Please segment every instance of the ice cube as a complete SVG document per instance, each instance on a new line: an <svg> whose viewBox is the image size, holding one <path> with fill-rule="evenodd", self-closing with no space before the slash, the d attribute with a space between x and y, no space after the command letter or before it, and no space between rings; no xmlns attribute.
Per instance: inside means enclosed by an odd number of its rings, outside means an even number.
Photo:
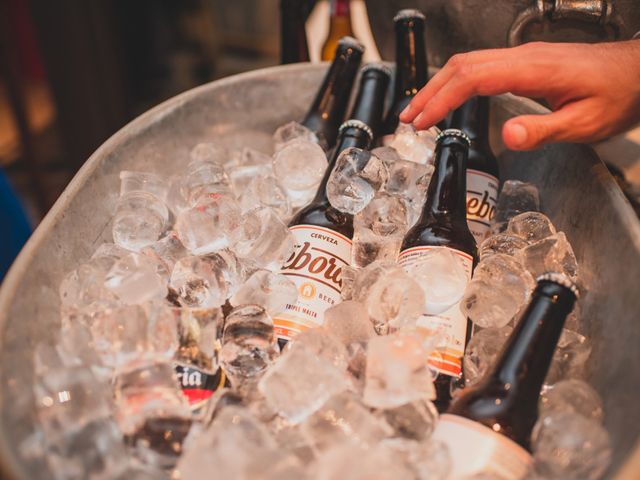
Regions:
<svg viewBox="0 0 640 480"><path fill-rule="evenodd" d="M93 305L104 306L112 306L117 304L118 300L118 296L104 285L104 280L107 273L113 264L111 261L106 264L97 260L92 260L80 266L66 275L60 284L59 291L62 306L63 310L87 309Z"/></svg>
<svg viewBox="0 0 640 480"><path fill-rule="evenodd" d="M240 154L239 164L247 166L252 165L265 165L271 167L272 163L272 157L269 155L257 150L248 147L244 147Z"/></svg>
<svg viewBox="0 0 640 480"><path fill-rule="evenodd" d="M483 328L494 327L500 328L509 323L522 307L526 304L535 285L534 280L518 261L507 255L501 254L494 254L480 262L475 270L473 278L468 284L461 302L461 309L475 324Z"/></svg>
<svg viewBox="0 0 640 480"><path fill-rule="evenodd" d="M545 215L539 212L524 212L514 217L510 220L506 233L515 236L522 238L531 244L542 240L555 234L556 230L550 219Z"/></svg>
<svg viewBox="0 0 640 480"><path fill-rule="evenodd" d="M161 273L168 274L167 270L160 261L144 255L132 252L117 261L105 276L104 284L115 294L122 303L129 304L140 304L148 301L165 299L167 293L167 278L160 275Z"/></svg>
<svg viewBox="0 0 640 480"><path fill-rule="evenodd" d="M219 144L211 143L199 143L194 146L190 152L190 162L210 163L224 165L227 163L229 154L227 150Z"/></svg>
<svg viewBox="0 0 640 480"><path fill-rule="evenodd" d="M405 464L409 466L417 479L424 480L441 480L450 478L450 473L452 465L451 455L447 446L443 442L432 440L419 442L402 438L391 438L383 441L384 446L391 450L397 457L402 459ZM503 480L492 476L492 480ZM464 480L470 480L466 476Z"/></svg>
<svg viewBox="0 0 640 480"><path fill-rule="evenodd" d="M341 296L342 300L352 300L353 290L358 270L351 266L345 265L342 269L341 278L342 282L341 289Z"/></svg>
<svg viewBox="0 0 640 480"><path fill-rule="evenodd" d="M245 190L238 192L240 195L239 200L242 211L245 212L257 207L268 207L274 210L280 219L284 222L288 222L292 212L291 205L286 190L280 184L275 177L271 176L252 178Z"/></svg>
<svg viewBox="0 0 640 480"><path fill-rule="evenodd" d="M385 333L390 327L399 328L405 325L413 325L423 312L424 306L424 293L420 285L400 267L396 264L381 264L376 262L368 266L359 273L354 286L353 299L361 302L365 305L378 333Z"/></svg>
<svg viewBox="0 0 640 480"><path fill-rule="evenodd" d="M356 396L350 393L343 392L332 397L316 412L305 420L300 427L316 452L324 452L337 445L347 443L356 443L363 446L374 446L384 438L391 434L392 430L383 419L372 414L368 408L364 406Z"/></svg>
<svg viewBox="0 0 640 480"><path fill-rule="evenodd" d="M425 300L423 313L434 315L444 312L459 302L465 291L469 278L461 259L447 248L433 248L424 255L419 262L411 266L408 270L409 276L415 280L423 291Z"/></svg>
<svg viewBox="0 0 640 480"><path fill-rule="evenodd" d="M597 422L575 413L559 412L552 412L551 414L540 418L532 434L532 447L534 455L536 470L549 477L571 480L599 479L607 468L611 458L611 449L608 432Z"/></svg>
<svg viewBox="0 0 640 480"><path fill-rule="evenodd" d="M507 180L503 184L496 206L496 213L492 223L492 230L495 234L506 230L509 220L519 214L531 211L536 212L540 210L540 201L538 189L535 185L517 180Z"/></svg>
<svg viewBox="0 0 640 480"><path fill-rule="evenodd" d="M262 207L246 212L243 216L241 225L237 233L237 240L232 249L238 256L252 260L257 265L272 270L277 271L291 254L294 248L294 239L292 234L273 209L266 207Z"/></svg>
<svg viewBox="0 0 640 480"><path fill-rule="evenodd" d="M366 309L363 304L355 301L345 301L327 309L325 313L325 318L323 328L337 338L347 347L351 344L357 342L365 342L376 335Z"/></svg>
<svg viewBox="0 0 640 480"><path fill-rule="evenodd" d="M596 421L602 421L603 413L603 404L602 400L596 391L587 383L581 380L573 379L568 379L557 383L542 393L539 404L540 417L544 417L549 415L554 412L569 413L574 413Z"/></svg>
<svg viewBox="0 0 640 480"><path fill-rule="evenodd" d="M185 257L176 262L170 278L170 287L177 292L180 304L186 307L199 308L214 308L223 304L228 296L229 290L224 274L217 257L213 255L206 256L191 256Z"/></svg>
<svg viewBox="0 0 640 480"><path fill-rule="evenodd" d="M294 424L299 423L319 409L330 396L345 390L347 386L344 375L331 364L324 359L318 358L317 354L304 348L292 348L281 355L272 367L268 369L261 379L258 385L259 390L265 397L269 405L281 415Z"/></svg>
<svg viewBox="0 0 640 480"><path fill-rule="evenodd" d="M478 249L480 258L481 261L494 254L502 254L516 257L519 252L528 245L528 242L524 239L520 237L511 235L505 233L503 234L496 234L489 237L482 242Z"/></svg>
<svg viewBox="0 0 640 480"><path fill-rule="evenodd" d="M348 354L345 346L341 343L339 339L326 329L318 327L308 329L295 336L293 340L288 343L284 350L300 348L304 348L307 352L311 352L318 358L334 366L337 371L343 372L347 369L348 361Z"/></svg>
<svg viewBox="0 0 640 480"><path fill-rule="evenodd" d="M428 400L419 400L402 405L392 408L382 410L381 412L387 423L394 429L394 436L421 441L425 440L430 437L433 430L438 419L438 413L434 404Z"/></svg>
<svg viewBox="0 0 640 480"><path fill-rule="evenodd" d="M564 328L557 345L550 368L545 380L545 385L551 385L563 379L574 378L584 378L586 371L586 362L591 353L591 342L584 336L578 333Z"/></svg>
<svg viewBox="0 0 640 480"><path fill-rule="evenodd" d="M121 185L120 192L120 196L123 196L131 192L146 192L154 195L163 200L166 198L169 186L167 181L159 175L153 173L130 171L125 170L120 172Z"/></svg>
<svg viewBox="0 0 640 480"><path fill-rule="evenodd" d="M484 376L495 363L497 358L513 329L510 325L500 328L487 328L475 332L468 344L463 359L463 368L465 383L468 386L474 385Z"/></svg>
<svg viewBox="0 0 640 480"><path fill-rule="evenodd" d="M358 148L352 147L344 150L340 153L332 170L326 188L327 197L332 206L342 212L356 214L365 208L373 198L376 192L383 186L387 179L388 173L383 162L370 152Z"/></svg>
<svg viewBox="0 0 640 480"><path fill-rule="evenodd" d="M272 319L264 309L256 305L244 305L233 309L226 318L222 342L222 349L220 353L220 361L223 368L230 378L234 386L239 385L247 379L253 380L263 373L268 366L273 362L279 352L274 334Z"/></svg>
<svg viewBox="0 0 640 480"><path fill-rule="evenodd" d="M290 141L299 139L311 142L318 143L318 139L314 132L299 123L293 121L279 127L273 134L273 139L276 152L282 149Z"/></svg>
<svg viewBox="0 0 640 480"><path fill-rule="evenodd" d="M287 190L303 191L313 187L321 180L327 167L327 159L325 153L317 143L306 140L297 139L286 144L274 155L273 168L275 176Z"/></svg>
<svg viewBox="0 0 640 480"><path fill-rule="evenodd" d="M294 283L285 276L274 273L268 270L256 270L229 300L232 306L236 306L248 304L254 304L262 306L272 316L282 311L287 304L294 304L298 296L298 292Z"/></svg>
<svg viewBox="0 0 640 480"><path fill-rule="evenodd" d="M429 352L425 349L421 338L415 335L394 334L389 336L375 337L368 342L367 353L366 379L363 400L366 405L376 408L394 408L413 401L435 398L435 390L433 384L433 379L427 363Z"/></svg>
<svg viewBox="0 0 640 480"><path fill-rule="evenodd" d="M201 255L226 248L235 243L234 233L238 230L242 222L239 205L230 195L222 194L207 194L200 198L200 202L193 207L180 213L177 217L174 228L185 247L193 254Z"/></svg>
<svg viewBox="0 0 640 480"><path fill-rule="evenodd" d="M250 184L257 178L263 179L273 176L273 168L271 164L257 164L255 165L237 165L228 168L228 173L236 196L240 197L248 189Z"/></svg>
<svg viewBox="0 0 640 480"><path fill-rule="evenodd" d="M203 197L225 195L231 195L231 183L228 175L222 165L206 161L200 161L192 160L187 166L186 172L182 186L182 195L187 201L189 205L194 206L202 202Z"/></svg>
<svg viewBox="0 0 640 480"><path fill-rule="evenodd" d="M175 265L178 260L188 255L188 252L180 240L176 232L174 231L169 231L165 236L156 242L144 248L141 253L154 259L159 262L164 266L162 274L168 278Z"/></svg>
<svg viewBox="0 0 640 480"><path fill-rule="evenodd" d="M424 132L417 132L410 126L404 125L400 125L392 141L389 145L397 151L401 158L410 161L421 164L433 164L436 142L436 138L440 131L435 126Z"/></svg>
<svg viewBox="0 0 640 480"><path fill-rule="evenodd" d="M213 373L218 369L216 344L222 332L223 319L222 310L217 308L207 309L197 309L177 308L172 310L178 317L179 348L175 359L180 363L189 365Z"/></svg>
<svg viewBox="0 0 640 480"><path fill-rule="evenodd" d="M578 275L578 267L575 255L571 246L563 232L558 233L531 244L527 247L519 252L519 259L528 271L536 278L542 274L552 272L565 274L575 281Z"/></svg>
<svg viewBox="0 0 640 480"><path fill-rule="evenodd" d="M116 206L116 211L113 219L112 234L115 243L124 248L136 251L156 241L168 225L169 215L166 205L156 196L146 192L136 191L127 194L119 199Z"/></svg>

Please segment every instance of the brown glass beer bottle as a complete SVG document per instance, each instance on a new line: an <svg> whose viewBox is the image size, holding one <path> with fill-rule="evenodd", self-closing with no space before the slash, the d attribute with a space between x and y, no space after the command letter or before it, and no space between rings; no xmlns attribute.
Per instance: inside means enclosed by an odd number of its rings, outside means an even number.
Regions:
<svg viewBox="0 0 640 480"><path fill-rule="evenodd" d="M309 2L298 0L280 0L281 40L281 64L288 64L309 61L309 53L305 25L309 11Z"/></svg>
<svg viewBox="0 0 640 480"><path fill-rule="evenodd" d="M334 54L333 61L327 72L319 89L306 115L301 123L316 134L325 150L332 148L335 144L339 126L343 122L353 86L362 58L364 47L356 40L350 37L344 37L339 41L332 54Z"/></svg>
<svg viewBox="0 0 640 480"><path fill-rule="evenodd" d="M409 270L423 261L428 252L434 249L449 249L461 263L469 278L477 261L477 250L476 243L468 228L466 218L466 166L469 144L469 140L461 130L449 129L444 131L438 136L435 155L435 169L427 191L426 201L421 216L416 224L405 236L398 259L399 264ZM451 396L452 382L457 381L462 376L461 361L467 341L471 332L471 323L461 311L459 301L442 312L427 312L418 320L418 326L433 332L442 332L446 339L446 346L430 357L429 364L438 375L435 381L437 396L435 403L440 411L444 411L448 406Z"/></svg>
<svg viewBox="0 0 640 480"><path fill-rule="evenodd" d="M470 231L475 238L478 245L491 234L490 229L490 222L495 214L499 183L498 176L498 164L489 144L489 97L472 97L454 111L451 122L451 127L464 131L470 139L471 145L469 150L467 174L467 219Z"/></svg>
<svg viewBox="0 0 640 480"><path fill-rule="evenodd" d="M528 452L531 433L538 416L538 403L540 392L566 319L573 307L578 293L573 283L564 275L551 273L540 277L530 303L507 341L493 369L476 385L465 390L452 404L446 414L442 415L433 435L435 439L442 441L449 446L453 461L452 478L466 478L483 473L490 477L521 479L525 477L532 460Z"/></svg>
<svg viewBox="0 0 640 480"><path fill-rule="evenodd" d="M350 0L330 0L330 14L329 31L321 52L321 59L324 61L332 60L339 39L345 36L354 36L352 25L350 7Z"/></svg>
<svg viewBox="0 0 640 480"><path fill-rule="evenodd" d="M387 67L372 65L363 68L357 97L349 120L341 125L336 148L331 152L328 167L313 201L297 213L288 225L295 238L295 250L282 268L282 273L295 283L299 293L297 302L286 306L284 311L274 317L275 331L281 346L298 333L306 329L321 325L324 320L324 312L340 300L342 267L349 265L353 232L353 216L340 212L330 205L326 192L326 186L331 172L340 153L350 147L370 149L376 131L380 128L384 101L390 77Z"/></svg>

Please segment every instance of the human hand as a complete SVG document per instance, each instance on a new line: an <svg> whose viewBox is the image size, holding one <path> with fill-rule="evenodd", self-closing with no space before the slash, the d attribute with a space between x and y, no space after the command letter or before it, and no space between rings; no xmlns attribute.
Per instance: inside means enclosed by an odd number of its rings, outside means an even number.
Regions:
<svg viewBox="0 0 640 480"><path fill-rule="evenodd" d="M434 125L469 98L476 95L487 96L510 92L517 95L545 99L552 108L553 113L542 115L525 115L513 118L504 124L502 132L504 144L512 150L529 150L554 141L594 142L628 129L640 120L640 39L624 42L592 44L547 43L537 42L506 49L481 50L453 56L415 97L399 117L402 122L411 123L418 129L424 129Z"/></svg>

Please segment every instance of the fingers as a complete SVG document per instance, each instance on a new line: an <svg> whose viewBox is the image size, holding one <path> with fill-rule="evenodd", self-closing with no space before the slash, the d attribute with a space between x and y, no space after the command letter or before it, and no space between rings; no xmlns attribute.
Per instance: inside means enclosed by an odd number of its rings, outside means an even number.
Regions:
<svg viewBox="0 0 640 480"><path fill-rule="evenodd" d="M580 102L572 103L553 113L542 115L524 115L508 120L504 125L502 131L503 142L507 148L514 150L529 150L537 148L545 144L557 141L586 141L592 136L594 125L583 120L591 116L585 111L585 106Z"/></svg>

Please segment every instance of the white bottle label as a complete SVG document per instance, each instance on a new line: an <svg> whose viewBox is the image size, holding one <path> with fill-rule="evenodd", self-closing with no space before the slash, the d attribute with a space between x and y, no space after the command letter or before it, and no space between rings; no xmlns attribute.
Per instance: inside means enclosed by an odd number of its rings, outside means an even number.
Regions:
<svg viewBox="0 0 640 480"><path fill-rule="evenodd" d="M506 437L481 424L460 416L448 414L444 414L440 418L433 433L432 439L441 441L447 445L452 458L452 470L449 478L464 478L478 474L485 474L489 477L493 476L503 479L516 480L524 478L532 465L532 457L524 448Z"/></svg>
<svg viewBox="0 0 640 480"><path fill-rule="evenodd" d="M438 348L429 358L429 366L438 373L443 373L455 377L460 377L462 368L462 358L464 353L467 329L467 319L460 308L460 300L454 304L435 314L425 313L418 319L417 326L433 333L437 332L443 335L442 348ZM473 264L472 256L464 252L446 247L428 246L411 247L401 252L398 258L398 263L408 271L415 265L421 263L428 252L434 249L445 248L451 251L461 263L467 275L467 280L471 279Z"/></svg>
<svg viewBox="0 0 640 480"><path fill-rule="evenodd" d="M490 235L490 223L494 216L498 194L498 179L493 176L483 172L471 169L467 169L467 195L466 199L467 207L467 218L468 226L478 245Z"/></svg>
<svg viewBox="0 0 640 480"><path fill-rule="evenodd" d="M295 247L294 252L284 265L281 272L297 285L298 299L295 304L288 304L283 311L273 318L276 336L287 340L304 330L322 325L324 321L324 311L341 301L342 268L349 265L352 241L343 235L326 228L310 225L299 225L289 228L295 239Z"/></svg>

